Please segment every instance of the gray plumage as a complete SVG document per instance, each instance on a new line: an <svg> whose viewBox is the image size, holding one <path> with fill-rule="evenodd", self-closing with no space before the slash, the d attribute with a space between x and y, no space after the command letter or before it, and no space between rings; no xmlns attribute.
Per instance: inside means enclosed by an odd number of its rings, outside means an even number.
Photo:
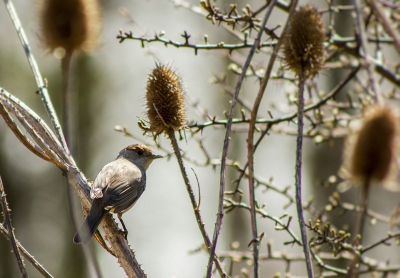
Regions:
<svg viewBox="0 0 400 278"><path fill-rule="evenodd" d="M141 196L145 189L146 185L146 171L153 160L162 157L154 154L152 150L145 146L140 144L131 145L121 151L115 160L104 166L98 174L92 186L90 197L93 199L92 206L83 224L74 237L74 243L80 243L87 244L97 229L97 228L108 211L117 213L125 231L125 226L121 218L122 214L131 208Z"/></svg>

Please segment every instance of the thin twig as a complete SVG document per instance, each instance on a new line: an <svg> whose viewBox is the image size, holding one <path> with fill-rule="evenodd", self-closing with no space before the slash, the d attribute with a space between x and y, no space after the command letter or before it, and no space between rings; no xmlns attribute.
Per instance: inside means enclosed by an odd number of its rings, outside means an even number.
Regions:
<svg viewBox="0 0 400 278"><path fill-rule="evenodd" d="M301 245L301 241L300 240L295 233L289 227L290 221L286 224L279 218L271 215L262 209L258 208L257 207L256 213L260 215L261 217L269 219L273 221L274 221L276 230L285 230L292 238L291 244L295 243L300 246ZM225 199L225 201L229 204L225 207L229 210L232 206L233 207L243 208L251 212L251 207L248 205L242 202L235 202L234 200L230 199Z"/></svg>
<svg viewBox="0 0 400 278"><path fill-rule="evenodd" d="M394 238L398 238L400 236L400 232L396 232L398 233L391 234L391 233L387 235L387 237L376 242L366 246L361 249L363 250L360 250L360 253L364 253L382 244L386 244L387 246L387 241Z"/></svg>
<svg viewBox="0 0 400 278"><path fill-rule="evenodd" d="M183 160L174 131L171 128L167 136L170 138L172 147L173 147L181 172L183 178L186 186L194 212L199 228L203 237L204 242L208 250L210 250L211 242L206 230L205 225L202 219L200 212L199 206L197 203L194 193L184 166ZM229 277L224 271L221 263L218 258L216 254L214 253L212 258L216 265L221 277Z"/></svg>
<svg viewBox="0 0 400 278"><path fill-rule="evenodd" d="M353 0L356 13L356 26L359 39L359 43L362 51L362 56L364 57L365 65L368 77L368 81L376 103L381 103L379 87L377 83L375 78L374 73L371 69L371 64L370 59L368 55L367 48L367 33L365 29L365 24L363 24L362 11L361 4L361 0Z"/></svg>
<svg viewBox="0 0 400 278"><path fill-rule="evenodd" d="M254 135L257 116L259 107L262 99L272 71L273 65L276 59L277 54L281 45L282 45L284 36L281 36L276 45L270 57L266 72L261 84L251 112L247 142L247 152L248 178L249 190L251 213L251 220L253 237L252 241L253 245L254 277L259 277L258 257L259 253L259 244L257 228L256 211L256 203L254 183L254 154L255 150L254 141ZM288 18L294 10L297 4L297 1L292 1L290 11ZM270 6L267 12L271 12L273 8L277 1L270 1ZM260 138L263 138L265 136L266 132L265 131ZM283 32L287 29L287 23L286 26ZM265 129L268 130L270 125ZM257 143L258 143L262 140L260 139Z"/></svg>
<svg viewBox="0 0 400 278"><path fill-rule="evenodd" d="M211 245L210 255L207 268L207 272L206 276L207 278L211 277L211 273L213 260L218 240L219 233L222 225L222 220L224 215L223 204L224 196L225 192L226 178L226 161L228 153L232 123L235 108L241 87L247 71L252 59L256 49L259 45L266 23L271 13L272 9L274 5L270 3L270 7L265 14L262 24L262 27L258 33L254 43L248 55L245 63L242 69L242 72L238 79L233 97L231 103L226 130L221 161L220 182L219 200L218 207L217 219L215 225L212 246ZM258 264L255 268L256 277L258 277Z"/></svg>
<svg viewBox="0 0 400 278"><path fill-rule="evenodd" d="M310 249L310 252L313 257L319 266L323 268L334 272L338 274L345 275L346 275L347 271L348 270L338 268L325 264L319 256L317 255Z"/></svg>
<svg viewBox="0 0 400 278"><path fill-rule="evenodd" d="M379 5L374 1L376 0L368 0L370 1L366 1L370 6L372 11L381 23L385 31L390 35L393 40L393 42L398 53L400 53L400 39L398 36L396 31L392 29L392 24L388 21L387 16L384 15Z"/></svg>
<svg viewBox="0 0 400 278"><path fill-rule="evenodd" d="M185 39L185 41L181 42L174 41L169 39L164 39L161 34L155 34L153 38L149 37L141 36L134 36L131 32L127 32L123 33L120 30L120 34L116 36L120 43L121 43L128 39L129 40L133 40L140 41L143 49L145 46L144 42L148 43L159 42L166 46L171 45L177 48L192 48L197 56L199 50L227 50L231 53L232 51L242 49L254 47L253 46L255 43L248 42L247 40L242 43L234 44L229 44L222 42L214 44L209 44L208 42L205 44L194 44L189 42L189 38ZM267 47L271 47L275 45L275 42L263 42L258 46L262 48ZM185 32L186 36L190 37L190 35Z"/></svg>
<svg viewBox="0 0 400 278"><path fill-rule="evenodd" d="M260 136L257 140L258 141L254 144L253 153L253 158L257 148L263 139L268 133L272 125L268 124L267 126ZM249 162L247 161L243 168L243 171L241 171L239 177L235 180L236 186L235 192L238 192L239 190L239 186L242 179L245 175ZM252 175L253 177L254 179L254 175Z"/></svg>
<svg viewBox="0 0 400 278"><path fill-rule="evenodd" d="M21 255L18 249L15 237L14 230L12 226L11 219L7 202L4 188L1 177L0 178L0 195L2 206L3 215L5 220L5 224L7 228L8 232L8 237L11 243L14 255L15 255L22 278L23 277L28 277L24 264L22 260Z"/></svg>

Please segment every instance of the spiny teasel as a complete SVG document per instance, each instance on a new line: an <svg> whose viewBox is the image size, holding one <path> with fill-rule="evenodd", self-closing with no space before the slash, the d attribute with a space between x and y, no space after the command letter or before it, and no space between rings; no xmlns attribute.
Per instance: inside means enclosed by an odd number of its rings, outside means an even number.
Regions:
<svg viewBox="0 0 400 278"><path fill-rule="evenodd" d="M53 52L57 49L63 49L64 52L72 52L76 50L82 50L86 52L91 50L97 46L100 30L100 9L98 0L43 0L40 9L40 15L41 37L46 48Z"/></svg>
<svg viewBox="0 0 400 278"><path fill-rule="evenodd" d="M310 5L299 7L299 10L295 12L289 20L290 24L285 36L284 51L284 60L286 65L298 75L300 75L303 70L303 74L307 77L317 74L323 66L325 58L325 50L323 46L323 43L325 39L324 25L320 14L314 6Z"/></svg>
<svg viewBox="0 0 400 278"><path fill-rule="evenodd" d="M361 215L359 217L355 240L355 244L362 244L362 238L367 211L370 188L373 181L381 182L386 179L392 167L392 163L396 152L397 120L393 112L390 108L378 105L375 105L368 108L363 115L363 122L359 131L357 132L351 157L350 164L350 173L353 179L361 181L360 196ZM358 273L360 256L355 255L349 266L348 277L358 277Z"/></svg>
<svg viewBox="0 0 400 278"><path fill-rule="evenodd" d="M185 128L186 121L183 88L181 80L177 74L169 67L164 65L157 65L148 76L146 93L147 107L147 115L151 126L145 129L140 121L139 126L147 131L152 132L156 136L164 133L170 141L180 169L192 206L196 219L197 224L202 232L205 246L210 249L210 242L207 240L208 236L202 225L203 221L201 216L199 207L186 171L181 150L179 147L175 132ZM214 260L218 270L222 273L221 263L218 258Z"/></svg>
<svg viewBox="0 0 400 278"><path fill-rule="evenodd" d="M156 65L156 66L148 77L146 94L147 106L147 114L150 124L149 131L153 132L156 136L162 133L168 134L172 131L173 132L181 129L185 126L186 122L183 88L181 80L177 74L169 67L164 65Z"/></svg>
<svg viewBox="0 0 400 278"><path fill-rule="evenodd" d="M295 183L296 203L302 240L304 242L308 242L308 240L302 204L302 154L303 136L304 92L305 83L308 78L314 76L321 69L324 62L324 53L323 43L325 39L324 28L321 17L315 7L308 5L299 8L299 10L291 13L288 25L283 35L284 43L284 59L286 66L295 72L298 77L298 95L297 104L298 108L297 119L298 125L296 143ZM309 277L314 277L311 261L311 253L308 244L303 244L303 250L306 260L307 272Z"/></svg>
<svg viewBox="0 0 400 278"><path fill-rule="evenodd" d="M376 105L369 108L365 113L363 123L357 135L351 160L350 172L353 178L365 181L372 179L378 181L383 181L388 175L394 157L397 131L396 123L397 121L393 112L390 108Z"/></svg>

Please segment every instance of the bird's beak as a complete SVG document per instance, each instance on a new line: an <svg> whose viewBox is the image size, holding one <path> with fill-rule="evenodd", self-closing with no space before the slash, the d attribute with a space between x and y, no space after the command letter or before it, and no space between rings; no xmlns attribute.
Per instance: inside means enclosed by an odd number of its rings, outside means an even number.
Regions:
<svg viewBox="0 0 400 278"><path fill-rule="evenodd" d="M157 159L162 158L165 156L159 155L155 155L155 154L150 157L153 159Z"/></svg>

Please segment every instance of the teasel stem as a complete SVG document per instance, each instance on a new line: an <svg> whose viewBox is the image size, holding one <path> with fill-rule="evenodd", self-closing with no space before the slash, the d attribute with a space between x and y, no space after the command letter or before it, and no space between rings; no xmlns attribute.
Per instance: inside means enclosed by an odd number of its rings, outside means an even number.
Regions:
<svg viewBox="0 0 400 278"><path fill-rule="evenodd" d="M186 186L197 222L203 238L206 247L209 253L210 250L211 242L206 230L200 211L199 205L197 202L191 185L186 171L181 153L179 147L173 128L169 128L167 135L171 141L172 146L178 162L182 176ZM221 277L225 278L229 277L225 272L219 259L214 253L213 260L219 273Z"/></svg>
<svg viewBox="0 0 400 278"><path fill-rule="evenodd" d="M73 148L74 143L72 137L73 132L72 131L72 118L73 96L73 90L72 69L72 65L73 51L66 51L66 53L61 60L62 80L63 105L62 110L63 108L63 125L64 133L67 143L72 154L76 155L73 150L74 146Z"/></svg>
<svg viewBox="0 0 400 278"><path fill-rule="evenodd" d="M62 81L62 88L63 102L62 107L63 119L62 124L67 144L69 149L75 160L79 162L79 159L77 149L77 138L78 138L76 130L76 109L77 105L74 103L75 98L74 94L75 92L74 87L73 66L74 50L67 50L65 56L61 59ZM67 195L68 211L74 230L77 231L79 227L79 222L74 203L74 194L73 189L66 179L65 181L66 195ZM83 254L88 264L92 266L97 276L99 276L100 272L93 249L88 249L83 246L81 246ZM97 230L95 238L100 242L103 241Z"/></svg>
<svg viewBox="0 0 400 278"><path fill-rule="evenodd" d="M366 178L362 187L361 188L361 192L360 196L361 198L360 202L362 210L361 213L358 225L358 229L356 235L357 236L362 236L359 240L359 244L361 244L363 239L363 233L365 221L367 214L367 209L369 194L370 190L371 178Z"/></svg>
<svg viewBox="0 0 400 278"><path fill-rule="evenodd" d="M295 178L295 182L296 202L299 224L301 235L306 264L308 276L310 278L314 277L311 258L310 250L308 242L307 232L305 224L304 215L302 204L302 157L303 135L303 128L304 124L303 120L304 112L304 90L306 78L302 65L299 74L298 99L298 118L297 116L298 124L298 131L296 143L296 155Z"/></svg>
<svg viewBox="0 0 400 278"><path fill-rule="evenodd" d="M360 194L360 199L359 203L361 207L361 213L358 219L358 224L356 227L354 242L354 257L350 265L347 277L359 277L360 247L363 240L364 225L366 220L367 207L372 179L382 183L390 173L392 163L396 153L397 131L397 118L390 108L378 105L368 107L363 116L364 120L362 127L358 132L353 152L350 171L354 179L360 180L362 182Z"/></svg>
<svg viewBox="0 0 400 278"><path fill-rule="evenodd" d="M355 234L355 243L357 247L362 244L363 238L363 233L367 211L369 193L370 189L371 179L370 177L366 177L361 188L361 192L360 196L361 198L360 202L362 211L360 216L358 222L357 230ZM360 267L359 262L360 264L360 253L356 252L352 261L350 265L349 271L347 277L357 278L359 275L358 271Z"/></svg>

